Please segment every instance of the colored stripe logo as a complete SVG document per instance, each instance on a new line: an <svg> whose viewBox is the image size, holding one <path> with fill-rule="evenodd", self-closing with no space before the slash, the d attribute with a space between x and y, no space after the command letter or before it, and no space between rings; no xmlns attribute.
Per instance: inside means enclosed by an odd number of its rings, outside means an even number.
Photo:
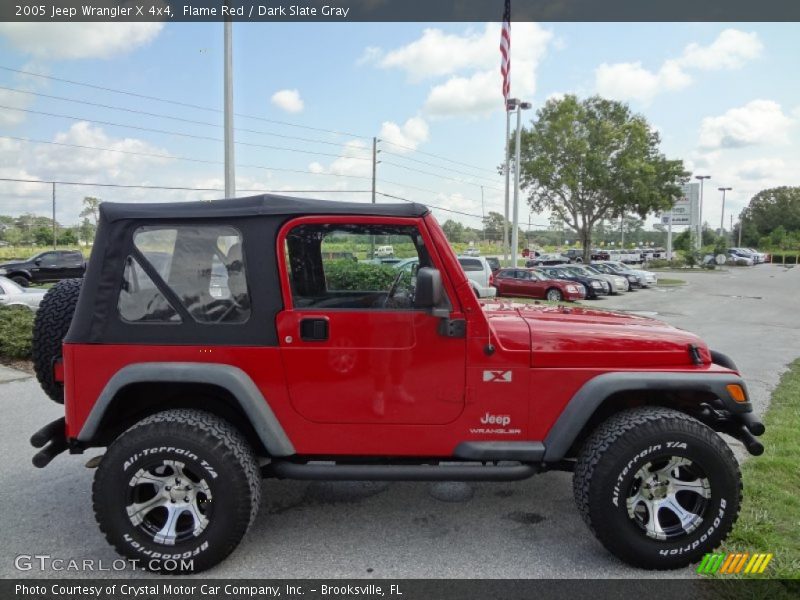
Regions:
<svg viewBox="0 0 800 600"><path fill-rule="evenodd" d="M713 574L717 573L722 574L754 574L763 573L773 557L773 553L756 553L752 554L746 553L717 554L711 553L704 556L697 569L697 574Z"/></svg>

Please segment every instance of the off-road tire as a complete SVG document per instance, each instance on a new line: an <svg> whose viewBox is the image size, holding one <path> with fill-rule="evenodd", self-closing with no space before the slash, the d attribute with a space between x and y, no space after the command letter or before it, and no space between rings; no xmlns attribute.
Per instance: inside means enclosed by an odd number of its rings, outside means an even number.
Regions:
<svg viewBox="0 0 800 600"><path fill-rule="evenodd" d="M98 467L93 483L93 504L96 519L107 540L123 556L139 561L138 565L154 572L176 574L203 571L219 563L235 549L256 517L260 503L261 479L257 460L252 449L240 432L226 421L208 412L186 409L172 409L152 415L132 426L111 444ZM172 544L158 542L141 526L135 526L128 514L131 483L140 473L151 473L154 465L160 465L164 461L181 462L183 472L194 474L200 481L208 484L208 499L203 508L208 521L200 533L191 530L184 539L175 539ZM154 487L156 496L170 497L169 487ZM144 514L160 518L157 509ZM181 518L193 518L191 513L183 513Z"/></svg>
<svg viewBox="0 0 800 600"><path fill-rule="evenodd" d="M712 430L687 414L661 407L640 407L619 412L601 424L585 441L578 457L573 480L574 497L580 514L600 542L614 555L635 567L660 570L677 569L697 562L725 539L737 519L741 503L742 485L738 463L728 445ZM705 479L710 485L700 524L693 531L681 533L677 539L652 539L629 514L626 501L637 472L648 464L657 464L666 457L686 458L705 473Z"/></svg>
<svg viewBox="0 0 800 600"><path fill-rule="evenodd" d="M53 363L62 356L62 342L71 324L82 285L82 279L67 279L59 282L48 291L41 302L34 321L32 351L33 365L38 380L43 390L53 401L63 404L64 400L63 384L54 379Z"/></svg>

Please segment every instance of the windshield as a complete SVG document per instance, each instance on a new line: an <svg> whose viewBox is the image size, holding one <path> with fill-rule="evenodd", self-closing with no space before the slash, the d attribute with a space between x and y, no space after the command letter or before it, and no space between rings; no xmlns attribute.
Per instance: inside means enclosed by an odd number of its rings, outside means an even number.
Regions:
<svg viewBox="0 0 800 600"><path fill-rule="evenodd" d="M601 275L602 273L601 271L592 266L587 265L583 267L583 271L584 270L589 273L595 275Z"/></svg>
<svg viewBox="0 0 800 600"><path fill-rule="evenodd" d="M588 274L584 272L578 267L570 267L563 270L567 272L575 276L584 277L588 276Z"/></svg>

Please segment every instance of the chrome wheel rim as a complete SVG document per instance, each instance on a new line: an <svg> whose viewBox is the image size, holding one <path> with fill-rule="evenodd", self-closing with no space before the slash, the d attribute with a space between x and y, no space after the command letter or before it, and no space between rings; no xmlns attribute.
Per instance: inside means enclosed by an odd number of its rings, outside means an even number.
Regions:
<svg viewBox="0 0 800 600"><path fill-rule="evenodd" d="M547 294L547 299L550 301L557 301L560 299L560 295L558 291L556 290L550 290Z"/></svg>
<svg viewBox="0 0 800 600"><path fill-rule="evenodd" d="M629 518L650 538L660 541L670 541L690 534L702 524L710 505L711 487L705 472L694 462L684 457L670 456L669 458L648 462L637 471L632 480L626 503Z"/></svg>
<svg viewBox="0 0 800 600"><path fill-rule="evenodd" d="M155 542L166 545L174 545L198 537L208 526L211 513L212 494L206 481L191 470L182 462L166 459L139 469L130 479L128 489L127 515L132 525Z"/></svg>

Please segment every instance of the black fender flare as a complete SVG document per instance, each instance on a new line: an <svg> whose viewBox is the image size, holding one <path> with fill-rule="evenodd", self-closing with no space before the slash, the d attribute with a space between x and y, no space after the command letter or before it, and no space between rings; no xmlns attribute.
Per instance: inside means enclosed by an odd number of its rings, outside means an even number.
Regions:
<svg viewBox="0 0 800 600"><path fill-rule="evenodd" d="M666 391L670 392L691 391L707 392L719 398L731 413L747 413L752 411L747 388L741 377L737 373L713 372L613 372L599 375L586 382L570 400L548 433L544 442L545 449L544 462L557 462L564 458L575 440L591 417L602 403L613 394L626 391ZM738 384L744 391L747 402L737 403L730 396L726 388L729 384Z"/></svg>
<svg viewBox="0 0 800 600"><path fill-rule="evenodd" d="M167 362L134 363L119 370L108 382L96 401L77 438L79 442L89 443L98 432L103 418L117 393L126 386L136 383L148 383L157 382L210 384L224 388L232 395L250 422L259 438L271 456L282 457L295 455L295 449L267 401L247 373L232 365L212 363Z"/></svg>
<svg viewBox="0 0 800 600"><path fill-rule="evenodd" d="M19 276L21 275L25 277L29 280L33 279L31 272L29 270L17 268L18 269L14 269L8 270L8 274L4 276L10 279L15 276Z"/></svg>

